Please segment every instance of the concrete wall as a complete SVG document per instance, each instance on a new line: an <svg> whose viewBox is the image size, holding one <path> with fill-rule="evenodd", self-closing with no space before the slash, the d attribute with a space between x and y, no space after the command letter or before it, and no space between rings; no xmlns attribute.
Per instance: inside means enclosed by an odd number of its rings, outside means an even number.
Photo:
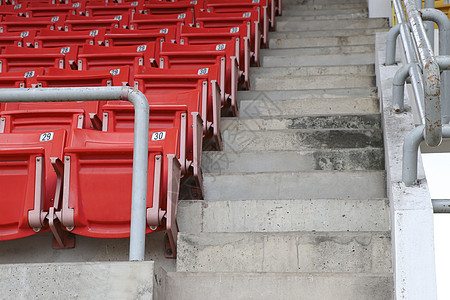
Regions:
<svg viewBox="0 0 450 300"><path fill-rule="evenodd" d="M368 0L369 16L371 18L376 18L383 17L390 18L392 13L391 6L390 2L392 1L390 0Z"/></svg>

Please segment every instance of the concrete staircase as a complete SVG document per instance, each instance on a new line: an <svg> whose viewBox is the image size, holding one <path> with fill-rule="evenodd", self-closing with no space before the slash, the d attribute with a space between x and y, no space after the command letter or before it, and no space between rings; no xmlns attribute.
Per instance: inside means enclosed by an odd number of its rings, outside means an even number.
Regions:
<svg viewBox="0 0 450 300"><path fill-rule="evenodd" d="M251 69L252 90L240 92L240 118L223 118L224 152L204 152L203 164L206 199L202 201L184 200L179 203L179 246L175 272L170 272L157 284L166 299L372 299L393 299L393 276L392 272L389 210L386 194L382 135L374 75L374 32L388 29L385 19L367 19L366 0L283 0L283 17L277 18L277 31L270 34L270 49L262 50L262 67Z"/></svg>

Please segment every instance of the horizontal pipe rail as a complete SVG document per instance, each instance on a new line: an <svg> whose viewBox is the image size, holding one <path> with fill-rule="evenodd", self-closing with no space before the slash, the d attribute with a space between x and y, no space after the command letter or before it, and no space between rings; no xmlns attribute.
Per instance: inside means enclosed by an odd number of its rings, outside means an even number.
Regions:
<svg viewBox="0 0 450 300"><path fill-rule="evenodd" d="M149 116L149 106L146 97L139 90L129 87L73 87L69 88L38 88L26 89L22 88L12 89L0 89L0 102L54 102L77 101L95 101L118 100L125 100L129 101L134 105L135 111L135 118L133 160L132 195L129 260L132 261L139 261L144 260L145 247L146 213L148 154L149 126L148 120Z"/></svg>
<svg viewBox="0 0 450 300"><path fill-rule="evenodd" d="M432 199L432 201L433 209L434 213L450 213L450 199Z"/></svg>

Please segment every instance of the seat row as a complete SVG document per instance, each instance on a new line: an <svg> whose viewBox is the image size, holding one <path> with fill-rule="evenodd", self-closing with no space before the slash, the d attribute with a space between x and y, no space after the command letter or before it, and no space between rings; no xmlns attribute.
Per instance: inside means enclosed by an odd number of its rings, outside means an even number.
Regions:
<svg viewBox="0 0 450 300"><path fill-rule="evenodd" d="M245 22L223 27L224 22L216 21L221 24L218 28L162 26L157 29L115 29L89 28L89 32L97 32L87 37L86 32L78 31L78 41L73 31L60 31L35 28L20 36L21 40L4 46L0 58L0 88L15 88L113 86L130 85L144 93L150 103L147 206L147 233L163 230L167 231L166 257L176 257L176 246L178 227L176 221L177 203L181 180L192 180L202 196L201 151L205 141L216 150L221 150L220 113L238 114L237 88L249 88L248 71L251 59L257 64L255 53L261 39L248 36L248 26ZM97 238L123 238L129 236L134 127L134 107L127 101L109 101L89 102L81 100L76 102L38 103L2 103L0 109L0 190L5 191L0 198L0 240L16 239L51 230L54 237L54 246L61 248L74 247L70 233ZM47 38L54 33L52 45ZM218 13L223 18L232 14Z"/></svg>

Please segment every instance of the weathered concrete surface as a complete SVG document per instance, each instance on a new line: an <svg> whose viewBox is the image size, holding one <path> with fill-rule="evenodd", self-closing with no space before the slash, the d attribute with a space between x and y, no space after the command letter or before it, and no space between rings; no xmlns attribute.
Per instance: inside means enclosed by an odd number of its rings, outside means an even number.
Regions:
<svg viewBox="0 0 450 300"><path fill-rule="evenodd" d="M406 112L399 114L394 114L392 108L392 84L395 73L401 66L384 66L386 34L377 34L376 53L377 63L376 67L377 73L377 84L379 88L383 114L382 119L384 131L388 193L391 209L393 252L393 265L395 277L395 296L397 300L404 299L412 300L427 299L433 300L437 299L436 290L436 277L434 245L434 234L433 211L431 199L421 161L419 161L419 184L407 188L401 181L402 173L403 142L406 136L415 126L411 109L412 98L405 92L405 104Z"/></svg>
<svg viewBox="0 0 450 300"><path fill-rule="evenodd" d="M375 62L373 56L369 56L362 53L360 54L352 54L318 55L292 56L281 56L277 57L273 56L269 56L263 57L263 65L266 67L287 66L285 67L300 66L316 66L339 65L343 64L348 65L352 65L371 64Z"/></svg>
<svg viewBox="0 0 450 300"><path fill-rule="evenodd" d="M329 114L321 115L298 115L292 114L287 116L271 115L263 117L243 118L223 118L221 124L223 129L228 130L271 130L294 129L370 129L379 130L381 125L381 119L379 114L363 114L353 115L349 114L345 115L342 114L338 115ZM339 102L341 99L334 101Z"/></svg>
<svg viewBox="0 0 450 300"><path fill-rule="evenodd" d="M332 115L355 114L370 114L379 112L379 100L373 97L347 98L342 97L338 99L333 98L329 99L325 98L313 99L301 99L279 100L270 101L270 99L260 100L240 100L240 116L245 117L272 116L314 115L322 115L327 114Z"/></svg>
<svg viewBox="0 0 450 300"><path fill-rule="evenodd" d="M251 84L254 90L275 89L279 90L300 89L320 89L325 87L328 88L348 88L374 86L375 82L375 75L347 74L342 74L340 75L329 75L307 76L274 76L271 78L264 78L255 77L251 80ZM267 56L262 59L264 60L274 57L272 56Z"/></svg>
<svg viewBox="0 0 450 300"><path fill-rule="evenodd" d="M285 76L303 76L326 75L338 75L343 73L347 74L370 75L376 74L375 73L374 65L367 65L341 66L304 67L292 67L288 68L280 67L273 67L269 68L265 67L251 68L250 71L250 78L256 77L257 78ZM271 49L266 51L266 53L271 53L276 50Z"/></svg>
<svg viewBox="0 0 450 300"><path fill-rule="evenodd" d="M375 28L383 27L387 27L389 21L385 19L379 19L351 20L351 22L347 22L331 20L324 20L300 21L295 17L278 17L276 25L276 30L281 32L286 31L326 30L330 28L338 29Z"/></svg>
<svg viewBox="0 0 450 300"><path fill-rule="evenodd" d="M178 223L181 231L186 233L209 232L266 232L329 231L389 231L389 208L387 199L367 199L347 200L325 199L317 199L313 200L248 200L214 201L182 200L179 204L179 214Z"/></svg>
<svg viewBox="0 0 450 300"><path fill-rule="evenodd" d="M152 299L153 293L154 262L149 261L141 262L108 262L52 263L30 264L12 264L0 265L0 287L2 299L131 299Z"/></svg>
<svg viewBox="0 0 450 300"><path fill-rule="evenodd" d="M288 130L256 131L225 130L221 133L224 141L224 151L242 151L251 149L257 151L263 151L286 150L290 151L311 149L338 148L353 148L382 147L383 144L381 131L369 129L362 130L358 129L342 129L330 130L326 129L320 130L296 129Z"/></svg>
<svg viewBox="0 0 450 300"><path fill-rule="evenodd" d="M211 151L203 152L202 159L203 172L217 173L226 172L236 173L241 172L250 172L254 173L259 172L303 171L318 170L384 170L384 148L370 148L368 149L330 149L303 151L257 151L239 152Z"/></svg>
<svg viewBox="0 0 450 300"><path fill-rule="evenodd" d="M295 39L313 37L348 37L358 35L362 36L367 35L373 36L373 40L374 42L376 32L386 32L388 28L377 28L345 29L336 29L330 28L326 30L301 31L269 32L269 39L283 39L281 38L290 39ZM336 44L333 45L336 46Z"/></svg>
<svg viewBox="0 0 450 300"><path fill-rule="evenodd" d="M373 43L375 38L373 34L369 35L354 35L348 36L344 35L326 36L314 36L310 37L306 36L298 36L290 34L283 35L277 36L271 39L268 46L272 49L285 49L296 48L300 47L300 49L312 47L321 47L344 46L351 46L364 45L368 44ZM286 38L286 36L291 36L290 38Z"/></svg>
<svg viewBox="0 0 450 300"><path fill-rule="evenodd" d="M228 200L259 199L263 200L284 199L322 199L326 198L345 199L359 199L382 198L386 197L385 179L385 175L383 171L312 171L308 172L252 173L235 173L225 174L209 173L204 175L205 189L205 199L212 200ZM239 180L236 180L238 175Z"/></svg>
<svg viewBox="0 0 450 300"><path fill-rule="evenodd" d="M264 49L260 52L262 57L269 56L275 56L284 55L282 56L291 55L323 55L338 54L338 53L342 54L365 53L370 53L374 52L374 44L368 44L366 45L362 44L357 45L341 45L325 47L318 48L312 47L307 47L291 49ZM346 74L344 71L342 74Z"/></svg>
<svg viewBox="0 0 450 300"><path fill-rule="evenodd" d="M385 287L392 286L392 276L384 274L338 273L308 273L304 274L294 273L169 273L166 285L166 300L208 300L212 299L231 300L246 300L250 299L267 300L283 300L302 299L315 300L358 299L387 300L392 299L392 290Z"/></svg>
<svg viewBox="0 0 450 300"><path fill-rule="evenodd" d="M307 98L316 99L322 99L331 98L335 99L342 98L347 98L351 96L357 99L361 97L364 98L376 96L377 90L375 87L362 87L360 88L340 88L330 89L324 88L320 89L296 90L288 90L280 91L272 90L252 91L254 90L246 91L239 91L238 96L238 100L262 100L275 101L286 100L309 99Z"/></svg>
<svg viewBox="0 0 450 300"><path fill-rule="evenodd" d="M184 233L179 234L179 245L177 263L177 271L182 272L358 272L379 273L390 272L391 261L390 250L391 252L389 232L322 232L252 233L198 233L194 234Z"/></svg>

